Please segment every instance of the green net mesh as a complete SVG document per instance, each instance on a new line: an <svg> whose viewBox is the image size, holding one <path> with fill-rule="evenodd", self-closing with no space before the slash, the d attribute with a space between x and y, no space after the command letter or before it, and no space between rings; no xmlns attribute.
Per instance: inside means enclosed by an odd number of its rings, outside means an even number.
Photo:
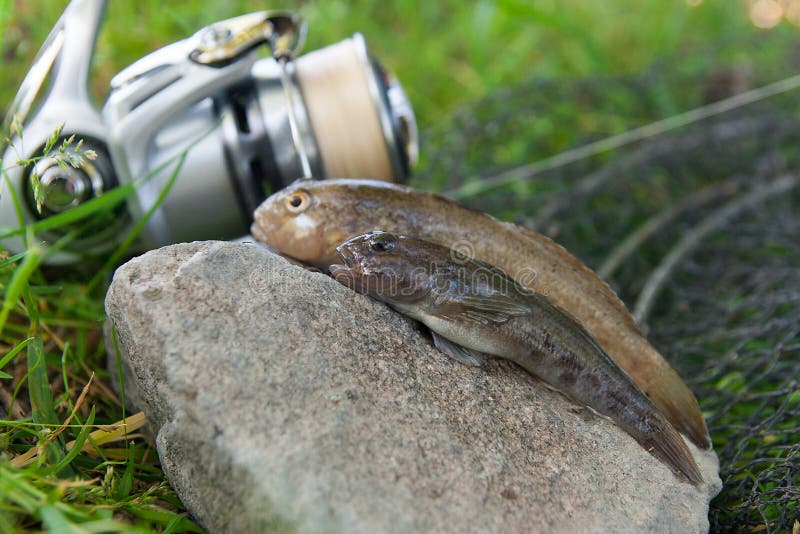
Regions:
<svg viewBox="0 0 800 534"><path fill-rule="evenodd" d="M800 88L598 154L542 167L528 163L658 119L670 112L668 95L684 90L697 106L742 89L741 83L719 88L715 77L706 73L675 73L662 66L634 80L588 80L569 84L541 81L498 93L423 133L425 160L414 185L445 192L474 207L529 226L552 237L608 279L636 315L648 335L696 393L707 420L720 461L723 490L710 506L711 530L791 531L800 516L800 149ZM744 83L753 87L770 79L769 75L751 71ZM737 77L736 67L719 77Z"/></svg>

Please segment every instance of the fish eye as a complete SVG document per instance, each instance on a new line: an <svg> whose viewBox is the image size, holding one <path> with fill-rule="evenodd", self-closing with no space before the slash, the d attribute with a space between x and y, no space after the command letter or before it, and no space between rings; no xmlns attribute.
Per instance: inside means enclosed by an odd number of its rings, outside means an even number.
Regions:
<svg viewBox="0 0 800 534"><path fill-rule="evenodd" d="M310 202L310 195L305 189L298 189L286 198L285 203L287 210L293 213L297 213L301 212L307 208Z"/></svg>
<svg viewBox="0 0 800 534"><path fill-rule="evenodd" d="M371 237L373 238L370 241L370 247L373 251L378 252L384 252L392 250L395 246L395 238L390 234L382 234Z"/></svg>

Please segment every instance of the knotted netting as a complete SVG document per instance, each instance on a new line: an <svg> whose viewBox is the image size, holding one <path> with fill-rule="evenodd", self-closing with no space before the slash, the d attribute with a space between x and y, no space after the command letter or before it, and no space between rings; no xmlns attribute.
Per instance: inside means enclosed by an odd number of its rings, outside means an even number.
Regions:
<svg viewBox="0 0 800 534"><path fill-rule="evenodd" d="M423 134L423 152L428 155L414 185L445 192L467 204L548 234L606 278L629 306L652 341L697 394L719 456L723 490L710 506L711 530L791 531L800 517L800 93L800 78L769 85L796 72L791 59L772 71L750 67L744 75L736 65L713 73L680 73L663 64L633 79L592 79L569 83L539 80L499 92L473 106L466 107ZM670 115L670 95L685 90L701 110L639 130L631 138L619 135ZM773 89L741 93L765 85ZM596 147L576 154L574 147ZM722 98L726 105L707 107Z"/></svg>

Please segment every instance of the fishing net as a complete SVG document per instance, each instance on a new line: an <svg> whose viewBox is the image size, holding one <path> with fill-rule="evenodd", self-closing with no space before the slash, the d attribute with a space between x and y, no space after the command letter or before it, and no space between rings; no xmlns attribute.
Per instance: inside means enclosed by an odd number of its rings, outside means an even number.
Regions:
<svg viewBox="0 0 800 534"><path fill-rule="evenodd" d="M620 134L670 114L669 95L682 91L686 101L702 106L797 71L793 57L772 72L734 65L715 73L677 72L662 64L633 79L591 79L567 84L539 80L497 93L423 133L425 160L414 185L445 192L472 206L527 225L556 239L606 278L634 312L649 337L696 392L720 459L723 490L710 506L712 531L753 530L790 532L800 518L800 149L800 91L792 80L774 90L725 101L732 105L709 108L640 130L630 138ZM569 151L580 146L596 148L591 151Z"/></svg>

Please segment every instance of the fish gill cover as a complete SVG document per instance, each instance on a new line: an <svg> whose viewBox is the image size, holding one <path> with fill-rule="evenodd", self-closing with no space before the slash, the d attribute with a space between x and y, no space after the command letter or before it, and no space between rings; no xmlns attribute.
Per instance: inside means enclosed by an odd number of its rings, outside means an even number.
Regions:
<svg viewBox="0 0 800 534"><path fill-rule="evenodd" d="M442 191L497 216L523 223L556 239L610 281L654 342L697 394L720 459L724 489L710 506L711 531L724 532L745 528L767 532L792 531L800 517L800 99L797 50L790 50L782 60L744 66L719 57L719 72L695 72L682 61L666 62L637 77L628 79L586 79L567 84L538 79L494 94L423 133L425 159L414 185ZM676 110L665 95L685 91L697 105L694 111Z"/></svg>

